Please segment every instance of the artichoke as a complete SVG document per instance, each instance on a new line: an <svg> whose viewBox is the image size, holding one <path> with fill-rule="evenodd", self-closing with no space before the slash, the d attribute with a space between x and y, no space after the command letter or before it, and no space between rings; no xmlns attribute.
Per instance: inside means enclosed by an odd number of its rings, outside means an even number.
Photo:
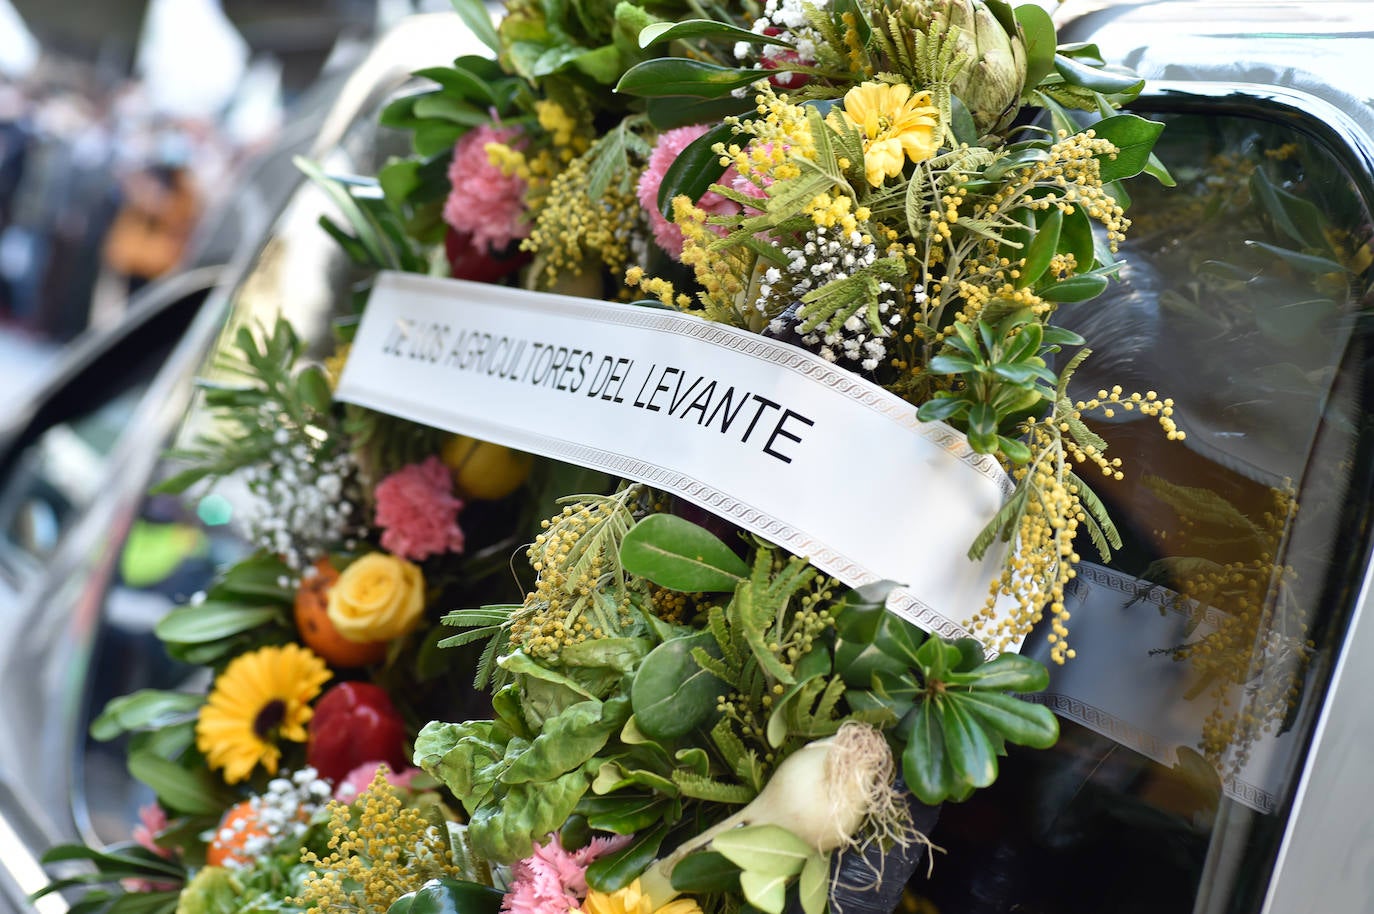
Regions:
<svg viewBox="0 0 1374 914"><path fill-rule="evenodd" d="M968 109L980 135L995 134L1005 128L1015 116L1026 78L1026 51L1021 31L1009 6L1000 0L897 0L897 18L904 27L938 40L954 40L957 49L955 57L963 57L964 64L950 81L950 90Z"/></svg>

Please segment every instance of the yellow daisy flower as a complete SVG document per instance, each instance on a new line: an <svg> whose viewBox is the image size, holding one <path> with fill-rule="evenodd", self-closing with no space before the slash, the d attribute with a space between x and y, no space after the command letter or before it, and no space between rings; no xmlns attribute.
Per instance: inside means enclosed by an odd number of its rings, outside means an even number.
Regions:
<svg viewBox="0 0 1374 914"><path fill-rule="evenodd" d="M216 679L206 705L201 709L196 728L196 744L213 769L223 769L225 781L232 784L246 779L259 762L270 773L276 773L280 755L276 740L306 741L306 725L313 712L309 704L332 675L321 658L296 643L278 647L267 647L236 657Z"/></svg>
<svg viewBox="0 0 1374 914"><path fill-rule="evenodd" d="M930 103L929 92L912 95L910 86L868 82L850 89L844 97L842 114L845 120L859 130L863 139L866 178L872 186L880 186L886 178L900 175L907 161L919 162L929 158L937 151L940 139L938 110Z"/></svg>
<svg viewBox="0 0 1374 914"><path fill-rule="evenodd" d="M582 914L703 914L699 904L692 898L677 898L659 907L655 908L651 897L641 889L640 880L636 879L631 884L611 893L604 893L594 890L589 891L582 905Z"/></svg>

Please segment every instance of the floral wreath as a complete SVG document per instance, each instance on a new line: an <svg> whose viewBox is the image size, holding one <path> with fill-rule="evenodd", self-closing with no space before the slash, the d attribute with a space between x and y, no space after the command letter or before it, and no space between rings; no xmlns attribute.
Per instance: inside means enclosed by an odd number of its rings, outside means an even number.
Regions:
<svg viewBox="0 0 1374 914"><path fill-rule="evenodd" d="M159 795L131 846L56 849L51 861L88 860L96 870L57 879L47 891L87 885L83 911L469 911L473 914L729 914L747 905L772 914L795 902L808 914L902 884L927 846L925 806L964 799L994 781L1007 743L1048 748L1059 734L1051 712L1018 696L1046 688L1046 668L1004 649L1045 617L1056 663L1071 658L1064 598L1082 533L1105 558L1121 541L1080 469L1121 477L1085 416L1138 409L1177 439L1170 400L1113 389L1081 402L1066 393L1086 341L1053 323L1056 305L1098 296L1119 267L1114 255L1128 228L1120 182L1143 172L1170 181L1150 151L1162 125L1116 110L1141 92L1141 80L1104 68L1093 46L1058 47L1047 13L994 0L864 0L591 4L511 0L498 26L477 0L457 0L457 12L494 53L419 72L431 86L390 103L380 121L410 132L414 154L389 162L372 181L339 181L304 163L348 217L322 223L368 278L380 269L419 272L672 308L795 344L906 399L922 421L946 421L1011 471L1015 491L969 550L979 557L998 539L1015 546L970 639L932 637L884 610L885 584L852 590L802 560L662 492L334 401L333 391L358 319L339 320L335 356L314 365L289 323L236 330L221 348L220 364L242 382L205 387L224 430L173 453L186 467L158 490L200 493L221 477L241 480L254 498L237 516L257 550L157 627L172 656L213 670L209 695L146 691L113 700L92 727L98 739L130 734L130 771ZM1001 596L1019 607L995 623L990 607Z"/></svg>

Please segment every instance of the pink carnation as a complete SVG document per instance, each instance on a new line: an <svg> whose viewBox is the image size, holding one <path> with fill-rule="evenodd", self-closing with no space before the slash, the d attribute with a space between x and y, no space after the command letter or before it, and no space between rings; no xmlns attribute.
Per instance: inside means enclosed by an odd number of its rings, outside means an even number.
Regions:
<svg viewBox="0 0 1374 914"><path fill-rule="evenodd" d="M383 761L368 761L357 766L345 776L335 788L334 799L346 803L351 803L370 787L379 768L387 764ZM389 784L397 788L408 789L414 778L422 772L417 768L407 768L400 771L392 771L388 765L384 776Z"/></svg>
<svg viewBox="0 0 1374 914"><path fill-rule="evenodd" d="M457 523L457 516L464 503L452 495L452 480L446 466L434 455L421 463L409 465L383 479L375 488L376 524L383 529L381 545L395 556L416 561L447 552L461 552L464 547L464 535Z"/></svg>
<svg viewBox="0 0 1374 914"><path fill-rule="evenodd" d="M493 163L487 150L489 143L522 146L520 128L483 125L471 130L458 140L448 173L451 189L443 210L443 219L459 233L470 235L475 246L493 253L502 251L514 241L525 237L528 233L525 202L526 182L518 176L505 174Z"/></svg>
<svg viewBox="0 0 1374 914"><path fill-rule="evenodd" d="M658 195L666 171L688 145L708 131L707 125L694 125L669 130L661 134L649 158L648 164L637 185L637 198L648 216L655 240L661 248L676 260L680 260L683 247L683 236L680 228L665 218L659 208ZM733 215L740 212L740 206L713 191L707 191L695 204L710 215ZM736 172L732 165L717 183L732 185ZM723 229L712 228L724 235Z"/></svg>
<svg viewBox="0 0 1374 914"><path fill-rule="evenodd" d="M516 863L512 869L510 887L503 899L502 910L508 914L565 914L579 907L588 892L585 875L588 865L600 856L627 846L631 836L600 837L592 839L588 846L574 852L564 851L556 835L550 835L548 844L535 844L532 856Z"/></svg>

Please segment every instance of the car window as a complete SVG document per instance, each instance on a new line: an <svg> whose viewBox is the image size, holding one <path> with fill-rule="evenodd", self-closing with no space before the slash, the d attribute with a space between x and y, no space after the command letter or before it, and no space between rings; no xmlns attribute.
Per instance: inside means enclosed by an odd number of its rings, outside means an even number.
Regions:
<svg viewBox="0 0 1374 914"><path fill-rule="evenodd" d="M1167 442L1147 432L1138 412L1122 409L1094 427L1124 463L1124 479L1095 483L1118 526L1125 546L1109 565L1093 564L1089 543L1069 597L1078 657L1054 672L1044 700L1062 717L1062 739L1049 753L1013 752L996 786L944 811L935 839L945 850L929 883L919 876L909 889L944 910L968 910L969 898L987 905L976 910L1046 912L1258 910L1324 689L1362 573L1368 505L1366 392L1371 278L1371 216L1334 153L1288 122L1213 113L1153 115L1167 124L1156 152L1179 182L1173 189L1144 178L1130 186L1132 231L1120 254L1122 282L1093 302L1062 306L1057 321L1082 332L1111 356L1086 360L1069 391L1075 399L1105 398L1114 386L1171 399L1186 442ZM1025 649L1048 662L1043 631Z"/></svg>

